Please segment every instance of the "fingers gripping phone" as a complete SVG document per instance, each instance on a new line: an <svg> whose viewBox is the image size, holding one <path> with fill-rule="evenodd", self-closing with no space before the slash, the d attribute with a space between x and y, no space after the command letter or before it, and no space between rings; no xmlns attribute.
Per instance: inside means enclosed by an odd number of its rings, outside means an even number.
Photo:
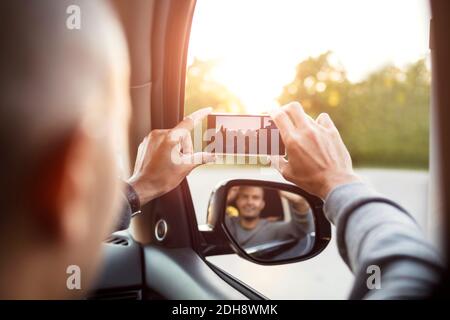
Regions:
<svg viewBox="0 0 450 320"><path fill-rule="evenodd" d="M212 153L219 154L252 155L285 155L285 147L281 138L279 130L269 115L248 115L226 114L214 114L208 115L207 122L207 126L206 139L208 151Z"/></svg>

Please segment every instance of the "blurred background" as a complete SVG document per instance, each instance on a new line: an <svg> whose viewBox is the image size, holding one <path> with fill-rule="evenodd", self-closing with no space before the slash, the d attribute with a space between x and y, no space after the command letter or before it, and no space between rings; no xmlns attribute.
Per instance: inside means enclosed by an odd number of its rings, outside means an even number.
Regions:
<svg viewBox="0 0 450 320"><path fill-rule="evenodd" d="M323 112L329 113L339 129L359 174L379 191L396 200L412 212L425 231L427 224L428 195L430 82L429 29L430 15L427 0L368 1L346 0L339 1L325 0L308 1L304 0L198 0L191 33L186 84L185 115L205 106L212 106L216 112L247 113L261 113L294 100L301 102L307 113L314 117ZM334 241L323 254L307 262L277 267L261 267L244 261L236 256L212 257L211 261L261 292L270 298L297 299L346 298L351 286L352 275L340 259ZM251 166L228 166L210 165L197 168L188 178L199 224L205 223L208 192L221 180L233 178L252 178L283 181L282 177L270 168Z"/></svg>

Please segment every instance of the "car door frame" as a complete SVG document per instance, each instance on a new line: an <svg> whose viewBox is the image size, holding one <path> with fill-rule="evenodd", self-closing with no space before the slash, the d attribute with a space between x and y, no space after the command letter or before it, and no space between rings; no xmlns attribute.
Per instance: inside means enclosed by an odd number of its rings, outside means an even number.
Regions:
<svg viewBox="0 0 450 320"><path fill-rule="evenodd" d="M143 214L133 219L131 233L133 239L141 244L143 256L143 278L147 289L169 299L252 299L256 300L268 299L249 286L207 261L201 250L202 241L188 185L186 179L177 188L148 204L143 210ZM150 129L165 129L173 127L183 119L186 67L190 31L196 0L155 0L152 5L153 11L153 19L151 27L151 58L150 103L150 117L145 119L151 123ZM169 226L168 237L161 241L155 238L155 229L160 219L165 219ZM130 139L131 150L130 159L137 148L139 139L142 138L142 132L136 132ZM132 51L140 46L129 44L131 58L139 56ZM138 68L140 64L132 61L132 68ZM146 86L137 84L138 89ZM173 272L178 272L175 278ZM139 37L132 40L138 41ZM191 284L186 286L186 281Z"/></svg>
<svg viewBox="0 0 450 320"><path fill-rule="evenodd" d="M441 286L435 294L439 297L448 297L450 293L450 268L448 264L450 259L450 198L448 195L450 188L450 151L449 147L450 143L448 139L450 135L450 92L447 85L450 81L450 43L448 35L448 30L450 30L450 2L446 0L431 0L431 12L432 16L430 38L430 43L432 62L432 101L435 120L432 124L438 127L436 129L435 141L432 136L431 144L437 149L430 165L435 167L438 174L434 177L439 181L436 181L438 197L434 199L437 203L437 211L439 216L435 218L442 227L439 240L442 247L442 251L446 256L446 269Z"/></svg>

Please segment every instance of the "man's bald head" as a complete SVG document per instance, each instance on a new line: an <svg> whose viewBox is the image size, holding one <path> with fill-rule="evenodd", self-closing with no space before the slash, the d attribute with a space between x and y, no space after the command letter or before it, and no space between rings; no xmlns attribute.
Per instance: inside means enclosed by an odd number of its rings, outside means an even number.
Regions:
<svg viewBox="0 0 450 320"><path fill-rule="evenodd" d="M0 267L0 298L33 298L66 297L80 292L69 292L65 284L67 265L78 265L83 271L83 283L90 283L100 257L101 243L113 229L121 206L120 185L116 163L116 148L126 136L129 102L129 75L127 49L119 22L107 4L101 0L1 0L0 5L0 139L2 150L0 157ZM81 9L81 29L70 30L66 25L71 13L67 8L76 5Z"/></svg>
<svg viewBox="0 0 450 320"><path fill-rule="evenodd" d="M4 190L14 190L21 181L32 173L33 165L39 162L48 151L58 147L59 140L64 139L69 132L82 121L88 122L93 119L108 121L108 116L114 112L110 92L117 89L117 73L128 73L126 48L119 24L108 5L103 0L41 0L37 1L19 0L2 0L0 4L0 82L0 140L3 152L0 160L1 176L0 190L4 196ZM71 30L65 25L70 16L66 9L72 5L77 5L81 10L81 30ZM94 122L100 131L100 121Z"/></svg>

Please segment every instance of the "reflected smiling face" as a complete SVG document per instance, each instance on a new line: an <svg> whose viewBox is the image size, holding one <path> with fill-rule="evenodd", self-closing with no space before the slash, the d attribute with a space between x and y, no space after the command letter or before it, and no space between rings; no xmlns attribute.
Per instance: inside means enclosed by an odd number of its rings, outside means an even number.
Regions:
<svg viewBox="0 0 450 320"><path fill-rule="evenodd" d="M239 211L239 216L244 219L255 219L259 218L261 212L265 206L264 196L264 192L263 188L259 187L247 186L241 186L237 195L236 201L236 205Z"/></svg>

